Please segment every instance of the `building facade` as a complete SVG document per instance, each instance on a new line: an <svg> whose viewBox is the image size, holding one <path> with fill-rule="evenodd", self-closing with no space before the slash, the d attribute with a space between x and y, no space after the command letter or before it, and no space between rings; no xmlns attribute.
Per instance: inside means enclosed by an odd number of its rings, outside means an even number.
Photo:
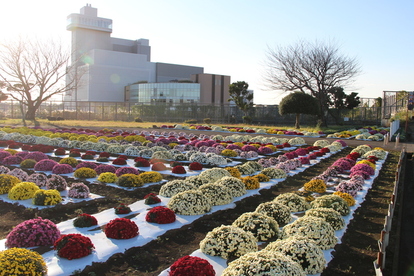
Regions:
<svg viewBox="0 0 414 276"><path fill-rule="evenodd" d="M70 14L67 18L68 24L66 29L72 32L72 64L76 64L73 72L68 77L74 76L77 80L78 85L74 90L67 93L65 97L65 101L97 101L118 102L129 101L146 102L157 101L217 103L225 103L228 98L228 86L230 82L230 76L222 76L211 74L204 74L204 68L202 67L155 62L151 62L151 47L148 39L129 40L111 37L112 29L112 19L98 17L97 9L88 4L81 9L79 14ZM180 81L191 81L194 83L184 83Z"/></svg>

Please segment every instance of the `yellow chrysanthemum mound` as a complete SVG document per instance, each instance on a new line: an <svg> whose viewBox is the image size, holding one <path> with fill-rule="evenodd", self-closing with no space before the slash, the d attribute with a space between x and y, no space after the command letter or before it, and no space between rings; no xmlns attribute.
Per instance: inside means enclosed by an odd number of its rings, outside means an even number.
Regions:
<svg viewBox="0 0 414 276"><path fill-rule="evenodd" d="M315 180L310 180L310 181L304 184L304 187L305 191L312 192L321 193L325 193L326 191L326 184L323 180L319 179L313 179Z"/></svg>
<svg viewBox="0 0 414 276"><path fill-rule="evenodd" d="M0 271L1 275L10 276L28 275L37 276L43 276L47 275L47 267L45 262L40 254L31 250L23 248L12 248L0 252Z"/></svg>
<svg viewBox="0 0 414 276"><path fill-rule="evenodd" d="M61 202L62 198L58 190L53 189L49 190L45 190L39 189L40 190L36 191L32 200L32 201L34 205L43 206L55 205Z"/></svg>
<svg viewBox="0 0 414 276"><path fill-rule="evenodd" d="M24 200L28 199L33 198L35 193L40 189L35 183L31 182L20 182L15 185L15 186L11 188L8 194L8 197L13 200Z"/></svg>
<svg viewBox="0 0 414 276"><path fill-rule="evenodd" d="M345 200L348 206L354 206L356 202L355 200L350 194L338 191L337 191L332 194L339 196Z"/></svg>
<svg viewBox="0 0 414 276"><path fill-rule="evenodd" d="M20 179L14 176L5 174L0 174L0 194L7 194L13 186L22 181Z"/></svg>

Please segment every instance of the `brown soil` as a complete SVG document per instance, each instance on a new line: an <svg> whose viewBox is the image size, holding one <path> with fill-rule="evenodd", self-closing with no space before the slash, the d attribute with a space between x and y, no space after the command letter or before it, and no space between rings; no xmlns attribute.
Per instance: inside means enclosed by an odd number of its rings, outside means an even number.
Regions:
<svg viewBox="0 0 414 276"><path fill-rule="evenodd" d="M262 190L260 195L247 198L237 203L237 208L230 210L224 210L201 218L190 225L184 226L180 229L170 231L144 246L131 248L122 253L114 254L106 263L96 263L87 267L81 272L77 270L76 275L92 276L97 275L157 275L180 257L190 254L199 248L199 243L209 231L218 226L231 224L238 217L245 212L253 211L260 203L272 200L278 194L297 190L307 181L324 171L335 160L348 154L351 148L347 148L343 151L298 174L267 190ZM335 247L334 257L322 275L375 275L373 264L378 250L377 241L380 236L393 188L394 174L398 160L399 152L394 151L389 154L388 159L367 195L364 203L355 213L346 233L342 238L342 242ZM15 225L25 220L40 216L51 220L56 223L75 217L82 212L92 214L106 209L115 207L119 202L130 203L143 198L147 193L159 191L160 185L129 191L101 185L87 183L92 193L98 194L106 197L89 202L74 203L43 210L28 209L0 201L0 238L3 239Z"/></svg>

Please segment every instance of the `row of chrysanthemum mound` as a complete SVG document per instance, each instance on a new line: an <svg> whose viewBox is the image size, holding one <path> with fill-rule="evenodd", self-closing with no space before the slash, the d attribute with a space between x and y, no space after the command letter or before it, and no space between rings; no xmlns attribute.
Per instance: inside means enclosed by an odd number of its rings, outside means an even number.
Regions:
<svg viewBox="0 0 414 276"><path fill-rule="evenodd" d="M177 180L169 181L160 188L159 195L172 198L168 203L168 207L178 214L183 215L198 215L206 213L210 211L212 206L228 204L232 202L234 197L238 197L244 195L246 190L252 190L260 188L260 182L267 182L271 179L281 179L286 178L288 172L302 166L301 159L291 159L281 162L274 167L270 167L264 168L259 162L249 161L240 166L224 168L215 168L204 171L199 176L192 176L182 180ZM246 174L249 176L240 177ZM286 155L281 155L287 158ZM321 153L326 154L322 151Z"/></svg>
<svg viewBox="0 0 414 276"><path fill-rule="evenodd" d="M221 131L225 131L245 133L269 134L290 135L307 136L314 137L318 137L323 134L323 132L309 131L304 130L300 131L296 129L278 129L266 128L266 129L254 127L229 127L210 125L186 125L179 124L175 125L161 125L160 128L165 129L170 129L175 128L175 129L198 130L204 130Z"/></svg>
<svg viewBox="0 0 414 276"><path fill-rule="evenodd" d="M9 141L0 141L0 146L9 146L9 148L20 147L19 143L25 143L36 144L33 146L25 145L23 150L34 150L33 147L38 148L41 146L41 150L48 150L47 146L52 146L66 148L76 148L86 150L91 150L101 152L107 152L111 154L124 154L132 156L140 156L148 158L152 157L153 152L148 151L149 148L158 147L163 147L167 149L176 149L180 151L198 150L203 152L221 154L229 144L238 143L237 152L242 156L257 153L267 154L280 148L304 143L303 139L299 137L290 139L285 138L265 137L259 136L253 137L246 135L232 135L225 137L221 135L214 135L210 136L206 135L195 136L194 134L177 133L173 132L168 136L161 136L155 137L160 133L155 131L150 135L149 133L138 135L135 133L124 133L116 135L101 136L73 133L61 133L54 130L55 132L25 129L2 129L5 131L0 131L0 139ZM91 158L87 154L84 158ZM250 147L252 144L254 148Z"/></svg>
<svg viewBox="0 0 414 276"><path fill-rule="evenodd" d="M385 160L386 152L379 148L373 150L368 146L364 145L356 148L345 158L340 158L322 174L316 177L304 185L305 190L313 193L312 197L305 198L295 193L281 194L272 201L260 204L255 211L241 215L232 225L219 227L208 233L200 243L200 249L205 254L230 259L239 258L229 264L222 275L243 275L254 268L258 275L262 273L275 273L279 275L295 275L315 274L323 271L326 261L322 250L333 248L337 241L334 231L344 228L345 224L343 217L350 213L350 206L355 204L354 195L363 188L364 180L374 175L376 160ZM215 275L214 268L205 260L197 257L185 256L172 265L169 271L169 275L191 275L191 273L207 275ZM350 179L342 181L334 188L338 191L333 194L326 194L326 183L332 177L345 172L349 175ZM258 251L257 241L265 241L271 238L280 238L276 241L269 243L263 250ZM302 212L305 211L305 215L292 222L291 212ZM365 159L356 162L360 156ZM278 227L285 225L281 232ZM316 200L313 197L317 193ZM311 200L310 204L307 200Z"/></svg>
<svg viewBox="0 0 414 276"><path fill-rule="evenodd" d="M56 250L59 257L71 260L84 257L92 253L94 245L89 238L80 234L70 234L62 235L56 225L48 219L37 218L22 222L18 225L7 235L5 244L8 249L0 252L0 270L7 275L23 275L26 271L30 271L31 275L47 275L47 267L41 255L34 251L27 249L28 247L51 246ZM104 233L108 238L117 239L129 239L139 235L139 229L135 222L126 218L117 218L112 220L104 226ZM161 206L157 206L148 211L146 215L146 221L150 223L166 224L174 222L176 219L175 213L166 207ZM73 220L73 225L80 228L98 225L98 221L94 216L84 213L79 215ZM116 214L127 214L132 210L123 203L114 208ZM160 203L160 199L155 194L149 194L145 203L150 204Z"/></svg>
<svg viewBox="0 0 414 276"><path fill-rule="evenodd" d="M355 137L355 139L360 140L366 140L379 141L384 139L384 135L385 135L389 132L389 128L379 127L374 127L376 126L372 127L366 127L358 129L351 129L327 135L327 138L348 138Z"/></svg>

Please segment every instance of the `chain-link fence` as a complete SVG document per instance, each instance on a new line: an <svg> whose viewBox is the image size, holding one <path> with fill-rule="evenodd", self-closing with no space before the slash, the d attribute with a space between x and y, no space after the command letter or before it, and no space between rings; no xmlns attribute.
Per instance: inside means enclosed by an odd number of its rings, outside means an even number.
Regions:
<svg viewBox="0 0 414 276"><path fill-rule="evenodd" d="M61 120L81 120L110 121L134 121L138 118L145 122L168 122L177 123L184 122L190 119L194 120L198 123L203 123L205 119L209 118L213 124L243 123L243 112L236 106L228 104L218 105L186 104L169 104L161 103L149 105L128 103L128 102L46 102L41 105L36 114L36 117L42 119ZM328 115L328 123L332 124L371 125L381 123L381 109L376 107L362 106L349 110L331 111L335 116ZM255 105L249 112L248 116L250 117L253 124L260 125L280 125L285 126L294 125L295 121L295 114L283 115L279 114L277 105ZM0 104L0 116L5 118L22 119L21 104L15 101L5 101ZM301 114L301 125L316 126L318 122L317 116Z"/></svg>

